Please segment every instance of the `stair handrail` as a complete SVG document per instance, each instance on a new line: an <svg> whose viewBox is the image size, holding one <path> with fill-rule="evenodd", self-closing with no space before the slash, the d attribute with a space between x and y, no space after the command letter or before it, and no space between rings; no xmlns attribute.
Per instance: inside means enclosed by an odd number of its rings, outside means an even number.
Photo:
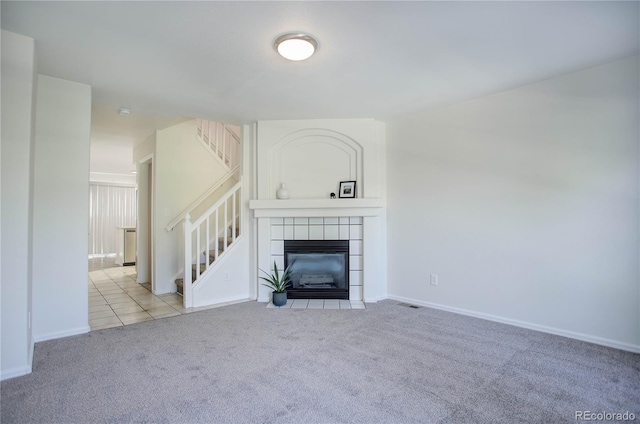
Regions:
<svg viewBox="0 0 640 424"><path fill-rule="evenodd" d="M189 214L203 202L207 198L214 192L218 189L234 175L239 169L239 164L234 167L225 174L205 192L192 203L166 226L164 227L167 232L172 231L179 223L183 221L185 217Z"/></svg>
<svg viewBox="0 0 640 424"><path fill-rule="evenodd" d="M205 212L195 221L191 222L193 227L200 225L204 220L224 203L228 198L232 196L235 191L242 186L242 176L240 179L234 186L229 189L225 195L224 195Z"/></svg>

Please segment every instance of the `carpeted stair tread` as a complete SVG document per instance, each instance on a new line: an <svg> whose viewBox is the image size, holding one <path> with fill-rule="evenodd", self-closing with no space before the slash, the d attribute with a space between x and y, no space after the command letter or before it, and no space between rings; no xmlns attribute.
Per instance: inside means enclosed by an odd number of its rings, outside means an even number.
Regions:
<svg viewBox="0 0 640 424"><path fill-rule="evenodd" d="M183 294L184 280L183 278L179 278L174 281L177 287L177 294ZM224 237L220 237L218 241L218 257L225 251ZM212 264L215 260L215 250L209 250L209 264ZM196 273L196 264L192 264L192 282L197 278ZM201 275L206 269L206 264L202 263L200 265ZM229 247L233 242L233 241L230 236L227 240ZM239 234L239 228L236 232L236 236L240 235ZM207 251L203 251L202 254L205 255Z"/></svg>

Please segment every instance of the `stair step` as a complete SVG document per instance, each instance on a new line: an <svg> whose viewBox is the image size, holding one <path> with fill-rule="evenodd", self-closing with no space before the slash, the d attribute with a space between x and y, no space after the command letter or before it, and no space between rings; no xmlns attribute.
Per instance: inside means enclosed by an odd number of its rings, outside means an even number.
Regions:
<svg viewBox="0 0 640 424"><path fill-rule="evenodd" d="M224 239L222 236L219 240L218 252L220 256L225 250ZM209 253L210 258L215 258L215 250L210 250ZM228 238L228 245L231 246L233 242L232 238ZM206 251L203 251L202 254L204 255Z"/></svg>
<svg viewBox="0 0 640 424"><path fill-rule="evenodd" d="M207 265L205 264L200 264L200 274L202 274L206 269ZM193 264L192 267L192 275L195 279L196 271L196 264Z"/></svg>
<svg viewBox="0 0 640 424"><path fill-rule="evenodd" d="M179 278L174 281L177 287L177 293L183 295L184 280L183 278ZM219 246L218 257L223 253L225 249L224 242L224 236L219 239ZM215 251L210 249L209 253L210 265L215 261ZM192 264L192 281L197 278L196 273L196 264ZM204 264L200 264L200 273L202 274L206 269L206 264L202 263ZM232 239L228 238L229 247L232 243ZM206 250L201 253L206 255Z"/></svg>

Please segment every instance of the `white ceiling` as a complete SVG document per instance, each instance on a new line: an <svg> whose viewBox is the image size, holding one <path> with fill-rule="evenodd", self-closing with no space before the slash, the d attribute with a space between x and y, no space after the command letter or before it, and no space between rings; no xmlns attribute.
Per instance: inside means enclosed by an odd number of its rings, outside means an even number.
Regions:
<svg viewBox="0 0 640 424"><path fill-rule="evenodd" d="M122 106L163 122L180 116L201 117L237 124L274 119L336 118L373 118L383 120L463 101L639 54L639 2L278 2L202 2L160 1L124 2L1 2L2 28L36 39L39 73L92 85L94 104L113 113ZM278 35L292 30L309 32L320 41L317 54L305 62L289 62L275 54L271 43Z"/></svg>
<svg viewBox="0 0 640 424"><path fill-rule="evenodd" d="M120 116L118 108L93 104L92 110L91 143L90 171L94 173L121 174L129 175L133 168L132 163L133 147L143 141L156 130L163 129L181 122L187 118L161 116L138 111L130 116Z"/></svg>

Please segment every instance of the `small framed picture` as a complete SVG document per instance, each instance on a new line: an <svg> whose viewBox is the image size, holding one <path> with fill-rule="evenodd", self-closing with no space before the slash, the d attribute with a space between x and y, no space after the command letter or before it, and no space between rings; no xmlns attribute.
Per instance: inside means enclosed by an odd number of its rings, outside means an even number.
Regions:
<svg viewBox="0 0 640 424"><path fill-rule="evenodd" d="M343 181L341 182L340 183L339 194L339 198L355 198L356 196L356 181Z"/></svg>

